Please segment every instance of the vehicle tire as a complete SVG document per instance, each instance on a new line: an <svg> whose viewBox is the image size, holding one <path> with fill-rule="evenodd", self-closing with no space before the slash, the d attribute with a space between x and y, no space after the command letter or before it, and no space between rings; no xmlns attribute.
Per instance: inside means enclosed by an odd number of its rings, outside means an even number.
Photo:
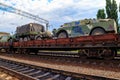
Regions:
<svg viewBox="0 0 120 80"><path fill-rule="evenodd" d="M25 40L23 38L19 38L19 42L23 42Z"/></svg>
<svg viewBox="0 0 120 80"><path fill-rule="evenodd" d="M58 34L58 38L67 38L68 36L66 32L61 32Z"/></svg>
<svg viewBox="0 0 120 80"><path fill-rule="evenodd" d="M24 37L24 41L28 41L28 38L26 37Z"/></svg>
<svg viewBox="0 0 120 80"><path fill-rule="evenodd" d="M90 35L101 35L106 33L104 29L100 28L97 28L93 30Z"/></svg>
<svg viewBox="0 0 120 80"><path fill-rule="evenodd" d="M43 39L39 36L35 38L37 39L35 40L41 40Z"/></svg>
<svg viewBox="0 0 120 80"><path fill-rule="evenodd" d="M31 35L29 36L30 40L35 40L35 36L33 35Z"/></svg>

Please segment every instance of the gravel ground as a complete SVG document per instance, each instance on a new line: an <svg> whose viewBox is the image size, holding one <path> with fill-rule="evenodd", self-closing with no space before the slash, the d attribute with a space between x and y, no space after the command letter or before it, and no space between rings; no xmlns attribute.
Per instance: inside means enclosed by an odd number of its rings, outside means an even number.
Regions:
<svg viewBox="0 0 120 80"><path fill-rule="evenodd" d="M68 65L65 63L66 64L62 63L54 63L56 62L51 63L50 61L39 60L38 58L37 61L35 61L36 59L32 58L34 57L28 59L28 58L24 56L24 58L19 56L19 58L17 57L18 58L14 58L17 56L9 55L8 57L6 56L2 56L1 54L0 58L2 58L11 60L21 62L30 64L39 66L44 67L52 68L55 69L67 71L72 72L78 73L82 74L93 75L104 77L118 79L120 79L120 72L118 71L111 71L102 69L102 70L89 67L80 66L71 64L70 66L70 64Z"/></svg>
<svg viewBox="0 0 120 80"><path fill-rule="evenodd" d="M0 80L20 80L16 78L11 76L10 75L3 72L0 72Z"/></svg>

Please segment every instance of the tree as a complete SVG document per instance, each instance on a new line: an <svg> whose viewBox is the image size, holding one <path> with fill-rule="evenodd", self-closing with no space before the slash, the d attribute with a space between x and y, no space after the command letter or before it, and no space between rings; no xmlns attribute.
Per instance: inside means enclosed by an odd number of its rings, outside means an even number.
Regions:
<svg viewBox="0 0 120 80"><path fill-rule="evenodd" d="M105 19L106 17L104 10L105 9L99 9L97 13L97 19Z"/></svg>
<svg viewBox="0 0 120 80"><path fill-rule="evenodd" d="M119 4L119 13L120 11L120 2Z"/></svg>
<svg viewBox="0 0 120 80"><path fill-rule="evenodd" d="M111 3L112 5L111 0L106 0L106 5L105 9L106 7L107 18L111 18Z"/></svg>
<svg viewBox="0 0 120 80"><path fill-rule="evenodd" d="M118 25L118 8L115 0L110 1L112 0L106 0L106 8L107 18L110 18L115 20Z"/></svg>

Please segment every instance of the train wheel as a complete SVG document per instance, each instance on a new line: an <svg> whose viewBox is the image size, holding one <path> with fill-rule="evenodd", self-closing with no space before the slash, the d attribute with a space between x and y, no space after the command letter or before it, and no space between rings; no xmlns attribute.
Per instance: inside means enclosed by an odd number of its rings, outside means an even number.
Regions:
<svg viewBox="0 0 120 80"><path fill-rule="evenodd" d="M85 50L80 49L78 52L79 59L80 58L86 58L87 56L85 54Z"/></svg>
<svg viewBox="0 0 120 80"><path fill-rule="evenodd" d="M9 54L11 54L15 53L12 49L8 49L5 51Z"/></svg>
<svg viewBox="0 0 120 80"><path fill-rule="evenodd" d="M109 60L114 59L114 58L116 55L117 54L115 50L111 49L106 49L105 51L104 49L104 54L102 56L104 59Z"/></svg>
<svg viewBox="0 0 120 80"><path fill-rule="evenodd" d="M94 29L91 33L91 35L101 35L106 33L104 29L100 28L98 28Z"/></svg>
<svg viewBox="0 0 120 80"><path fill-rule="evenodd" d="M21 49L17 49L17 53L22 54L22 50Z"/></svg>
<svg viewBox="0 0 120 80"><path fill-rule="evenodd" d="M30 54L32 52L28 49L27 48L25 53L27 54Z"/></svg>
<svg viewBox="0 0 120 80"><path fill-rule="evenodd" d="M34 50L33 53L34 51L35 55L37 55L39 50Z"/></svg>
<svg viewBox="0 0 120 80"><path fill-rule="evenodd" d="M21 49L22 51L21 52L22 54L26 54L26 49Z"/></svg>
<svg viewBox="0 0 120 80"><path fill-rule="evenodd" d="M89 58L102 58L102 56L101 56L103 52L101 49L86 49L85 51L84 49L84 54Z"/></svg>
<svg viewBox="0 0 120 80"><path fill-rule="evenodd" d="M6 53L9 54L10 54L10 50L8 49L6 49Z"/></svg>
<svg viewBox="0 0 120 80"><path fill-rule="evenodd" d="M58 38L67 38L68 36L66 32L61 32L58 34Z"/></svg>

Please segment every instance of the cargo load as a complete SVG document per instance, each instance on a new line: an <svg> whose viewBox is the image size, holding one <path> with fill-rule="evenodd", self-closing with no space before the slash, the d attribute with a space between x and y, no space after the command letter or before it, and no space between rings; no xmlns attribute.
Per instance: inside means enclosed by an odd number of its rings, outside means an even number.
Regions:
<svg viewBox="0 0 120 80"><path fill-rule="evenodd" d="M16 28L16 35L15 33L16 38L15 36L16 40L22 41L33 40L46 38L51 36L51 33L47 31L45 31L45 27L43 25L36 23L31 23L27 24L20 26Z"/></svg>

